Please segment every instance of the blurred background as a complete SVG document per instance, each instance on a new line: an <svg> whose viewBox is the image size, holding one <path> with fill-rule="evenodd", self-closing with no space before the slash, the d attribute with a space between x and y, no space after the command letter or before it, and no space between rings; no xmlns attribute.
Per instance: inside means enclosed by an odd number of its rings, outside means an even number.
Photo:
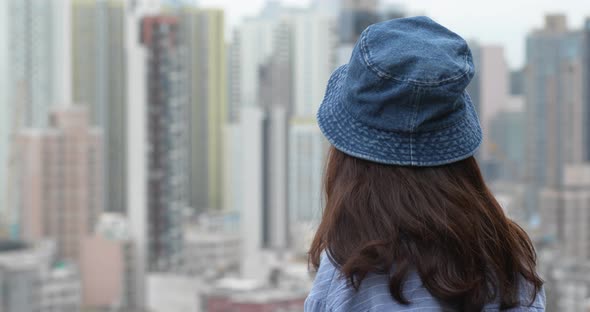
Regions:
<svg viewBox="0 0 590 312"><path fill-rule="evenodd" d="M485 141L477 156L488 182L507 214L527 230L539 252L539 270L547 283L548 311L590 311L590 8L586 0L450 1L305 0L301 1L239 0L0 0L0 312L91 312L301 311L313 278L307 269L306 252L322 210L322 173L328 144L321 135L314 118L332 70L346 62L360 33L371 23L407 16L427 15L469 39L478 72L469 87L485 132Z"/></svg>

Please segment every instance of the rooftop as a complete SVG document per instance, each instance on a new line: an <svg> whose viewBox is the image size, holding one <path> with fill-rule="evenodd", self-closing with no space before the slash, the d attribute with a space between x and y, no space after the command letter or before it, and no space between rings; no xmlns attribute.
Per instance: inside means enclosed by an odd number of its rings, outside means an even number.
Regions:
<svg viewBox="0 0 590 312"><path fill-rule="evenodd" d="M0 241L0 252L7 252L24 250L28 248L27 244L23 242L19 241L15 241L5 240L4 241Z"/></svg>

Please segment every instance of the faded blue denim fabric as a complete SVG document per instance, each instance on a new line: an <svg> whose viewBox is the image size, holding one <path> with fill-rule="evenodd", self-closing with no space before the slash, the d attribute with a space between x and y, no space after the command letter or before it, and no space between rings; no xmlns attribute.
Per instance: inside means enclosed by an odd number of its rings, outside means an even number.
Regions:
<svg viewBox="0 0 590 312"><path fill-rule="evenodd" d="M317 114L318 123L324 135L333 146L346 154L378 163L412 166L434 166L452 163L473 156L482 142L482 133L476 112L469 96L465 90L474 75L474 66L470 49L464 39L427 17L414 17L387 21L369 26L361 35L353 51L349 63L338 68L330 78L324 99Z"/></svg>

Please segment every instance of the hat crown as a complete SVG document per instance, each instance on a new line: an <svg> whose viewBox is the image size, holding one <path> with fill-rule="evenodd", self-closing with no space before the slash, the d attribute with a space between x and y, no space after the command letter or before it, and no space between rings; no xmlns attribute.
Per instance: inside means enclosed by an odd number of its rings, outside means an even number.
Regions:
<svg viewBox="0 0 590 312"><path fill-rule="evenodd" d="M365 63L369 68L382 78L396 80L420 86L435 86L447 83L458 82L467 85L473 76L474 70L471 52L466 42L463 38L427 17L421 16L409 18L395 19L369 26L363 33L357 45ZM463 77L467 79L458 79Z"/></svg>
<svg viewBox="0 0 590 312"><path fill-rule="evenodd" d="M427 17L413 17L387 21L369 26L362 34L354 49L349 64L348 74L343 102L347 109L358 121L377 129L409 133L433 131L453 124L465 115L465 89L474 75L474 67L471 52L465 40L458 35Z"/></svg>
<svg viewBox="0 0 590 312"><path fill-rule="evenodd" d="M456 34L425 16L393 20L369 26L361 35L352 53L350 61L336 70L329 80L324 99L318 111L318 124L323 134L333 146L348 155L380 163L407 166L438 166L458 161L474 155L482 140L482 133L475 108L465 89L474 75L474 67L471 52L465 40Z"/></svg>

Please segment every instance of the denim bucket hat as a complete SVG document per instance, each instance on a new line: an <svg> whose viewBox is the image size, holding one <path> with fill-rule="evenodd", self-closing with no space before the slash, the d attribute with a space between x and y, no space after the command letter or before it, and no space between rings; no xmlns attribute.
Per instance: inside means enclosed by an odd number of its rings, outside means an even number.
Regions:
<svg viewBox="0 0 590 312"><path fill-rule="evenodd" d="M379 163L407 166L438 166L462 160L474 155L482 141L482 133L476 112L469 96L465 90L474 75L474 67L471 52L464 39L427 17L413 17L387 21L369 26L361 35L353 51L349 63L338 68L330 78L324 99L317 114L319 127L329 142L337 149L351 156Z"/></svg>

